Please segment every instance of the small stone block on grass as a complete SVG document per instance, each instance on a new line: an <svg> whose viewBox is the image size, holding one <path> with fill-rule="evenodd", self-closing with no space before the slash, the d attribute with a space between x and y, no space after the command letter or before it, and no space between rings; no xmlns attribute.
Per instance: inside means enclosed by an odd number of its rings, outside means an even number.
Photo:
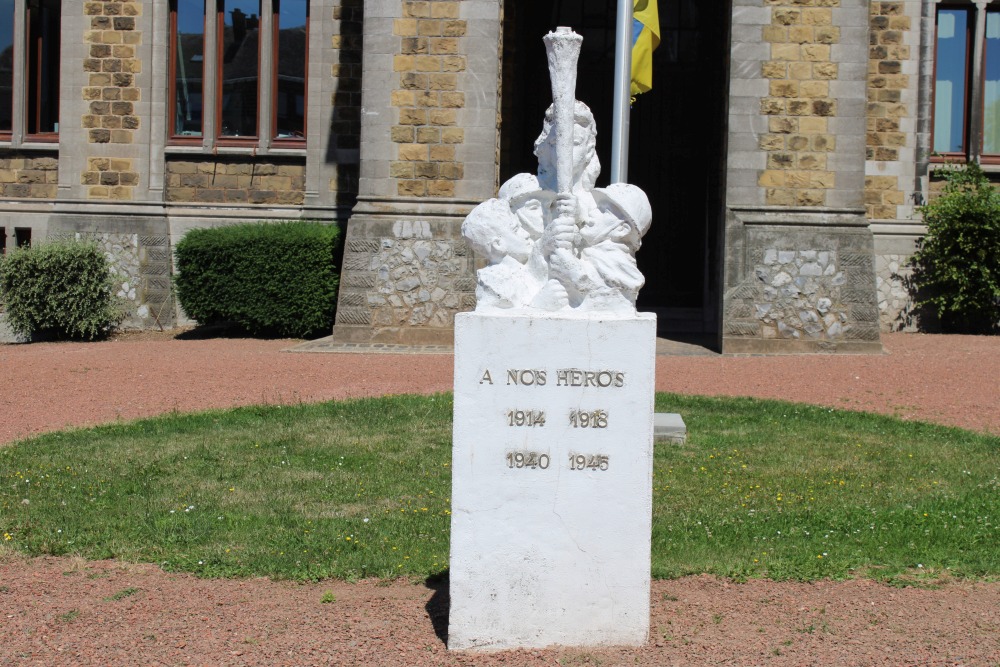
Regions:
<svg viewBox="0 0 1000 667"><path fill-rule="evenodd" d="M686 442L686 426L680 414L674 413L654 413L654 442L666 442L676 444L682 444Z"/></svg>

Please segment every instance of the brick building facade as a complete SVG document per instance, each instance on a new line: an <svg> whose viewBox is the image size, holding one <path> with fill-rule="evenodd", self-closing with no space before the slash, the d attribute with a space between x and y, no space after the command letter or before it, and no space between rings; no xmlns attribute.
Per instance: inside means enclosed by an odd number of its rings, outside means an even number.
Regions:
<svg viewBox="0 0 1000 667"><path fill-rule="evenodd" d="M534 169L531 146L550 96L540 36L557 25L570 25L585 37L578 94L598 117L598 153L607 163L610 139L614 0L242 0L14 0L0 9L0 73L0 225L5 247L52 238L81 237L95 239L115 258L134 326L169 325L180 317L170 292L171 250L189 228L259 220L314 219L345 227L343 270L334 337L343 342L448 343L455 312L474 308L475 261L458 232L464 215L514 173ZM633 106L630 179L651 194L655 220L638 258L647 279L639 308L657 312L663 332L700 334L726 352L878 350L880 331L914 328L905 264L923 230L916 207L926 199L934 151L943 138L941 90L935 90L936 17L967 21L968 51L987 58L969 63L969 80L990 63L992 4L917 0L731 0L710 11L697 0L661 1L662 47L656 52L654 88ZM969 113L957 151L978 159L990 136L990 114Z"/></svg>

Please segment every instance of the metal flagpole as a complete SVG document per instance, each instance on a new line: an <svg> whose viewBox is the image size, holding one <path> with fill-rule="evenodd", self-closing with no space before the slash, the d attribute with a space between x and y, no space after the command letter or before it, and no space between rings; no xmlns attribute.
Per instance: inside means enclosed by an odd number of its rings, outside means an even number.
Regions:
<svg viewBox="0 0 1000 667"><path fill-rule="evenodd" d="M611 183L626 182L628 175L628 155L631 90L631 68L633 0L618 0L616 28L614 99L612 139L611 172Z"/></svg>

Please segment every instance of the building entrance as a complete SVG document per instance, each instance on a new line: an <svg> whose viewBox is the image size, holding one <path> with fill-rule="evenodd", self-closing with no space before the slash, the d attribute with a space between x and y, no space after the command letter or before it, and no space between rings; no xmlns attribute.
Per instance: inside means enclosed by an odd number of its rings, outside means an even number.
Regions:
<svg viewBox="0 0 1000 667"><path fill-rule="evenodd" d="M657 312L661 335L698 335L714 346L718 337L721 296L721 244L728 84L729 2L714 4L711 10L700 0L673 0L659 3L662 43L655 53L653 90L638 97L632 107L628 180L648 193L655 218L636 259L647 281L637 301L640 310ZM590 106L598 122L598 154L603 166L599 186L609 184L613 93L616 1L612 0L505 0L504 5L503 59L501 114L500 183L516 173L537 170L533 149L551 93L542 36L557 26L569 26L584 37L577 83L577 98Z"/></svg>

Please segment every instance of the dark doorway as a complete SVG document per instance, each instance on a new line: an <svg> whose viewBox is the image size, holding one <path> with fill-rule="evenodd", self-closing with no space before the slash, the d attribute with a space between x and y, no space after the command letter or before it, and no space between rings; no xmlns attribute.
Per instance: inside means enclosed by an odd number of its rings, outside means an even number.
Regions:
<svg viewBox="0 0 1000 667"><path fill-rule="evenodd" d="M654 90L638 97L631 110L629 181L648 193L655 217L636 259L647 281L638 298L640 310L657 312L661 335L703 335L713 342L717 336L720 289L722 203L727 107L730 3L707 4L698 0L661 0L659 7L662 41L654 56ZM504 46L500 180L538 167L531 147L541 128L543 113L552 100L542 36L557 26L570 26L584 37L577 83L577 97L592 108L598 123L598 154L603 167L599 187L609 183L610 165L616 0L505 0L504 5Z"/></svg>

